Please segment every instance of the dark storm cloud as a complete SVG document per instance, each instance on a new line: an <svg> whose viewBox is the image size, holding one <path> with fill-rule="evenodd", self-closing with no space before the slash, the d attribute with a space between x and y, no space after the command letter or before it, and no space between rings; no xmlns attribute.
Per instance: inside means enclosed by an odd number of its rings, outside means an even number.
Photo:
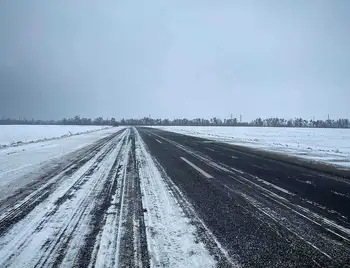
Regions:
<svg viewBox="0 0 350 268"><path fill-rule="evenodd" d="M309 0L277 1L273 0L237 1L93 1L87 0L67 1L46 1L42 0L24 1L9 0L0 2L0 116L48 118L58 118L78 114L82 116L127 117L141 117L150 114L155 117L201 117L237 115L242 112L247 120L259 116L284 116L323 117L330 113L335 117L350 117L348 102L350 98L350 35L348 26L350 22L350 4L346 1Z"/></svg>

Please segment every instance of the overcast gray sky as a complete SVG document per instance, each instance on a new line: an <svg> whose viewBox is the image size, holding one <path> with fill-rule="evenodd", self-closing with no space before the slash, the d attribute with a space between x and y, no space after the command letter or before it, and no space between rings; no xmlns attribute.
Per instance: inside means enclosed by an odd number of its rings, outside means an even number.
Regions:
<svg viewBox="0 0 350 268"><path fill-rule="evenodd" d="M265 117L275 116L286 117L325 118L328 113L333 117L350 117L350 0L257 0L253 1L218 0L214 1L204 0L143 1L125 0L62 0L58 1L36 0L27 1L13 0L1 0L0 5L0 116L22 116L46 119L78 115L92 117L99 116L120 118L125 117L142 117L150 114L154 117L229 117L231 113L237 118L241 112L248 121L258 116Z"/></svg>

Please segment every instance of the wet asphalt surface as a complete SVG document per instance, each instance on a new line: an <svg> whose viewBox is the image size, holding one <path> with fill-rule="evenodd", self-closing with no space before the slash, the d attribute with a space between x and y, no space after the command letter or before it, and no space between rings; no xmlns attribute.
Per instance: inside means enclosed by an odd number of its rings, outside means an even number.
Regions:
<svg viewBox="0 0 350 268"><path fill-rule="evenodd" d="M195 208L200 217L229 253L234 258L245 267L350 267L350 188L350 181L321 173L308 169L235 150L228 145L151 128L138 128L139 133L153 155L163 167L167 174L185 195Z"/></svg>

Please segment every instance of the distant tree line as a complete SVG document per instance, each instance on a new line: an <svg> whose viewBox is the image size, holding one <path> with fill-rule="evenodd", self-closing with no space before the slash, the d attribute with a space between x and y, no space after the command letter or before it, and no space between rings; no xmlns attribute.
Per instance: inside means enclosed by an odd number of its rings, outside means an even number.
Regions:
<svg viewBox="0 0 350 268"><path fill-rule="evenodd" d="M250 122L239 122L237 118L227 119L222 120L222 119L215 117L209 119L197 118L190 120L185 118L181 119L176 119L172 120L166 119L152 119L147 117L140 119L129 119L127 120L123 119L118 123L121 125L144 125L167 126L244 126L267 127L286 127L319 128L350 128L350 120L346 119L339 119L335 120L331 119L325 120L307 120L300 118L291 119L287 120L282 118L268 118L266 119L258 118Z"/></svg>
<svg viewBox="0 0 350 268"><path fill-rule="evenodd" d="M122 125L166 126L245 126L268 127L288 127L311 128L350 128L350 120L346 119L339 119L335 120L331 119L323 120L307 120L300 118L291 119L287 120L282 118L265 118L267 119L258 118L250 122L240 122L235 118L222 120L222 119L215 117L208 119L199 118L191 119L184 118L171 120L169 119L155 119L146 117L141 119L123 119L118 122L115 118L107 119L100 117L94 119L88 118L81 118L79 115L72 118L65 118L61 120L35 120L33 119L29 120L20 118L16 119L4 118L0 119L0 125L12 125L16 124L37 125L109 125L113 126Z"/></svg>
<svg viewBox="0 0 350 268"><path fill-rule="evenodd" d="M81 118L80 116L76 116L72 118L64 118L60 120L45 120L25 119L17 118L19 119L4 118L0 119L0 125L109 125L113 126L114 125L118 125L118 124L115 118L107 119L102 118L104 117L98 117L94 119L88 118Z"/></svg>
<svg viewBox="0 0 350 268"><path fill-rule="evenodd" d="M339 119L335 120L331 119L323 120L307 120L300 118L291 119L287 120L282 118L271 118L263 119L259 118L254 120L249 124L253 126L266 127L297 127L302 128L300 127L309 128L350 128L350 121L347 119Z"/></svg>

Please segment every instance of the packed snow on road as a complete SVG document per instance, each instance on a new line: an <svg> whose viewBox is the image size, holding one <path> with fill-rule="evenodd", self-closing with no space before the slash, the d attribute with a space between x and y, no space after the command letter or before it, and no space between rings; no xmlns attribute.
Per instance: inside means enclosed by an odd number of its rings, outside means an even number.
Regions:
<svg viewBox="0 0 350 268"><path fill-rule="evenodd" d="M227 143L241 145L271 151L283 153L290 155L312 160L319 161L344 167L350 168L350 130L346 129L285 128L268 128L246 127L228 127L178 126L157 126L156 128L177 133L204 138Z"/></svg>
<svg viewBox="0 0 350 268"><path fill-rule="evenodd" d="M135 128L118 127L66 138L2 149L0 151L0 267L216 267L219 261L225 258L225 252L195 212L186 199L174 185L156 160L151 155Z"/></svg>

